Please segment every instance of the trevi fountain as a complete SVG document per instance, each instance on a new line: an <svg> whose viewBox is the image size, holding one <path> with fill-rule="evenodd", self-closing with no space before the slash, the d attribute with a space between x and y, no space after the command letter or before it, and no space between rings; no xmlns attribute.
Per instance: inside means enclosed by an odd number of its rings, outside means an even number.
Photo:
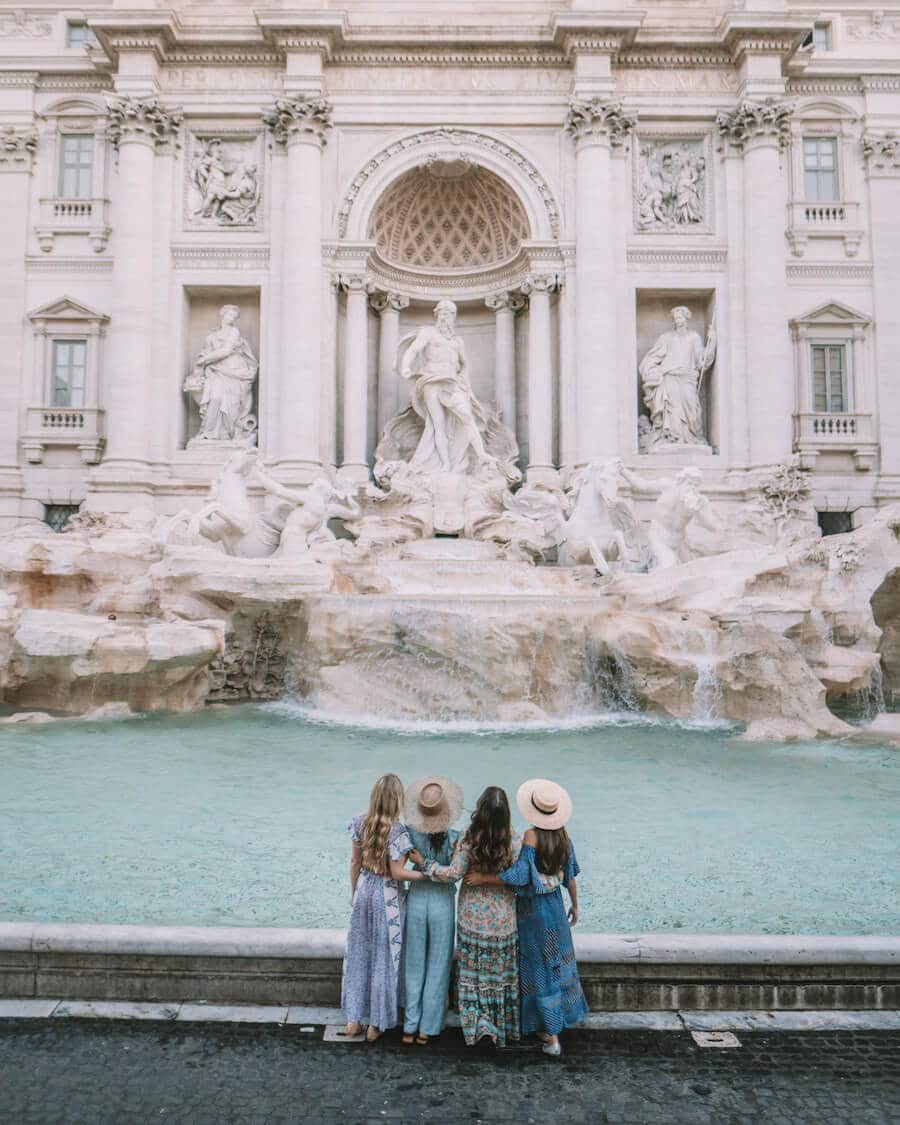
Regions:
<svg viewBox="0 0 900 1125"><path fill-rule="evenodd" d="M595 889L584 892L589 926L882 933L897 917L884 881L894 838L900 681L900 222L900 21L849 3L825 17L800 3L583 4L580 0L485 4L306 3L141 5L116 0L79 12L55 3L0 13L0 178L3 182L0 317L0 807L25 888L1 917L343 925L343 912L307 894L274 908L292 869L277 832L301 806L328 806L317 883L343 870L344 826L379 771L456 770L467 791L541 768L569 781ZM727 909L699 883L703 868L744 888ZM641 823L643 849L617 867L610 843ZM640 898L642 871L672 866L672 883ZM813 869L824 856L835 875L826 903ZM191 897L197 871L211 880L203 907Z"/></svg>

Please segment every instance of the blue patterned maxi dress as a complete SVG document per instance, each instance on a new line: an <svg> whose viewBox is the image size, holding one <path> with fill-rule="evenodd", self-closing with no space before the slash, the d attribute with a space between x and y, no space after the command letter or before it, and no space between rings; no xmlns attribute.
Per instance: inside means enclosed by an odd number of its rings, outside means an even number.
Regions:
<svg viewBox="0 0 900 1125"><path fill-rule="evenodd" d="M382 1030L396 1026L399 1021L398 1009L404 1004L402 961L405 906L405 886L389 877L361 868L352 906L342 980L342 1006L348 1023L367 1022ZM391 829L388 848L389 858L395 860L403 859L414 846L403 824L397 823ZM362 843L362 826L366 816L362 814L354 818L349 827L351 839L356 843Z"/></svg>
<svg viewBox="0 0 900 1125"><path fill-rule="evenodd" d="M522 1035L542 1031L552 1035L581 1022L589 1012L578 974L570 927L560 887L567 887L580 871L571 843L569 856L561 878L539 873L535 864L535 849L529 845L523 845L517 862L500 874L501 881L516 889Z"/></svg>

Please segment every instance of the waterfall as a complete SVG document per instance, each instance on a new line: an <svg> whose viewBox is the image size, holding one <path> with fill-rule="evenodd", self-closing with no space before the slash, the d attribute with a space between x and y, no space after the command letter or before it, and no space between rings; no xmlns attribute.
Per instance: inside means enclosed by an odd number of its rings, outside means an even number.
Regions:
<svg viewBox="0 0 900 1125"><path fill-rule="evenodd" d="M693 656L696 672L692 703L692 720L701 723L711 723L719 720L721 716L722 689L717 670L717 660L715 650L716 635L710 633L704 636L704 652Z"/></svg>

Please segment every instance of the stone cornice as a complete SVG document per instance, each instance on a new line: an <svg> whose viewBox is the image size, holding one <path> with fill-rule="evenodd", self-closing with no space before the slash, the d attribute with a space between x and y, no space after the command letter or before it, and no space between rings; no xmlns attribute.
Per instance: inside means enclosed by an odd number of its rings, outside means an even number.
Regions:
<svg viewBox="0 0 900 1125"><path fill-rule="evenodd" d="M721 136L741 151L755 142L766 142L774 139L780 148L784 147L790 140L790 123L793 107L791 103L770 98L760 101L745 101L732 110L718 112L716 123Z"/></svg>
<svg viewBox="0 0 900 1125"><path fill-rule="evenodd" d="M6 71L0 72L0 88L32 89L36 88L39 78L39 72L34 70L23 71Z"/></svg>
<svg viewBox="0 0 900 1125"><path fill-rule="evenodd" d="M622 11L599 14L573 12L557 14L551 21L551 35L553 44L563 50L568 61L580 54L597 54L616 55L632 44L643 22L645 12L630 13Z"/></svg>
<svg viewBox="0 0 900 1125"><path fill-rule="evenodd" d="M623 146L628 140L637 122L636 116L627 112L619 100L596 98L590 101L571 99L564 129L571 135L579 146L588 142L605 143L614 148Z"/></svg>
<svg viewBox="0 0 900 1125"><path fill-rule="evenodd" d="M418 67L446 66L487 67L519 66L560 67L567 65L567 60L563 51L550 47L543 48L515 47L505 49L444 47L436 46L427 49L418 49L414 47L394 47L388 48L370 47L348 48L335 51L330 61L334 66L363 67Z"/></svg>
<svg viewBox="0 0 900 1125"><path fill-rule="evenodd" d="M725 15L717 28L717 38L730 53L733 62L738 62L749 54L776 54L782 57L782 63L786 64L801 46L807 35L812 31L813 21L812 16L778 14L761 12L734 11Z"/></svg>
<svg viewBox="0 0 900 1125"><path fill-rule="evenodd" d="M159 62L163 62L167 54L172 48L181 30L181 25L175 13L163 11L156 12L140 11L115 11L117 12L92 15L87 22L95 34L101 49L113 65L118 65L121 52L135 51L152 53Z"/></svg>
<svg viewBox="0 0 900 1125"><path fill-rule="evenodd" d="M318 97L307 97L302 94L291 97L277 99L272 109L263 115L263 122L269 128L276 143L285 146L293 139L313 139L323 146L326 142L327 135L331 127L331 105L326 99Z"/></svg>
<svg viewBox="0 0 900 1125"><path fill-rule="evenodd" d="M160 145L172 139L181 127L183 115L180 109L163 106L155 96L144 99L125 96L109 96L108 101L108 118L107 135L116 149L126 140L135 140Z"/></svg>
<svg viewBox="0 0 900 1125"><path fill-rule="evenodd" d="M35 130L29 125L7 125L0 125L0 172L30 172L37 147L38 139Z"/></svg>
<svg viewBox="0 0 900 1125"><path fill-rule="evenodd" d="M617 66L629 68L676 69L687 67L711 68L716 69L728 68L733 64L730 52L718 46L680 46L676 47L636 45L619 53L614 61Z"/></svg>

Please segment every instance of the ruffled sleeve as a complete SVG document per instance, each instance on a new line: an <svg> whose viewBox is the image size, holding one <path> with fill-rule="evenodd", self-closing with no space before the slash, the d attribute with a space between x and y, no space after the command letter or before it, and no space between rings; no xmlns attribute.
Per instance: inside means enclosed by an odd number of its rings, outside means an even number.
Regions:
<svg viewBox="0 0 900 1125"><path fill-rule="evenodd" d="M506 884L515 889L517 895L524 896L530 896L546 893L535 865L535 851L531 845L523 844L517 861L504 871L500 872L498 877Z"/></svg>
<svg viewBox="0 0 900 1125"><path fill-rule="evenodd" d="M365 816L361 814L352 819L348 827L351 840L355 843L362 843L362 824Z"/></svg>
<svg viewBox="0 0 900 1125"><path fill-rule="evenodd" d="M455 845L455 850L449 865L440 865L433 862L425 866L425 874L438 882L451 883L461 879L467 873L469 866L469 853L462 845L462 841L458 839Z"/></svg>
<svg viewBox="0 0 900 1125"><path fill-rule="evenodd" d="M408 830L403 824L397 824L392 828L388 848L388 855L390 860L396 861L402 859L412 850L414 846Z"/></svg>
<svg viewBox="0 0 900 1125"><path fill-rule="evenodd" d="M574 846L570 841L569 853L563 877L563 884L567 889L570 884L580 873L580 868L576 856Z"/></svg>

